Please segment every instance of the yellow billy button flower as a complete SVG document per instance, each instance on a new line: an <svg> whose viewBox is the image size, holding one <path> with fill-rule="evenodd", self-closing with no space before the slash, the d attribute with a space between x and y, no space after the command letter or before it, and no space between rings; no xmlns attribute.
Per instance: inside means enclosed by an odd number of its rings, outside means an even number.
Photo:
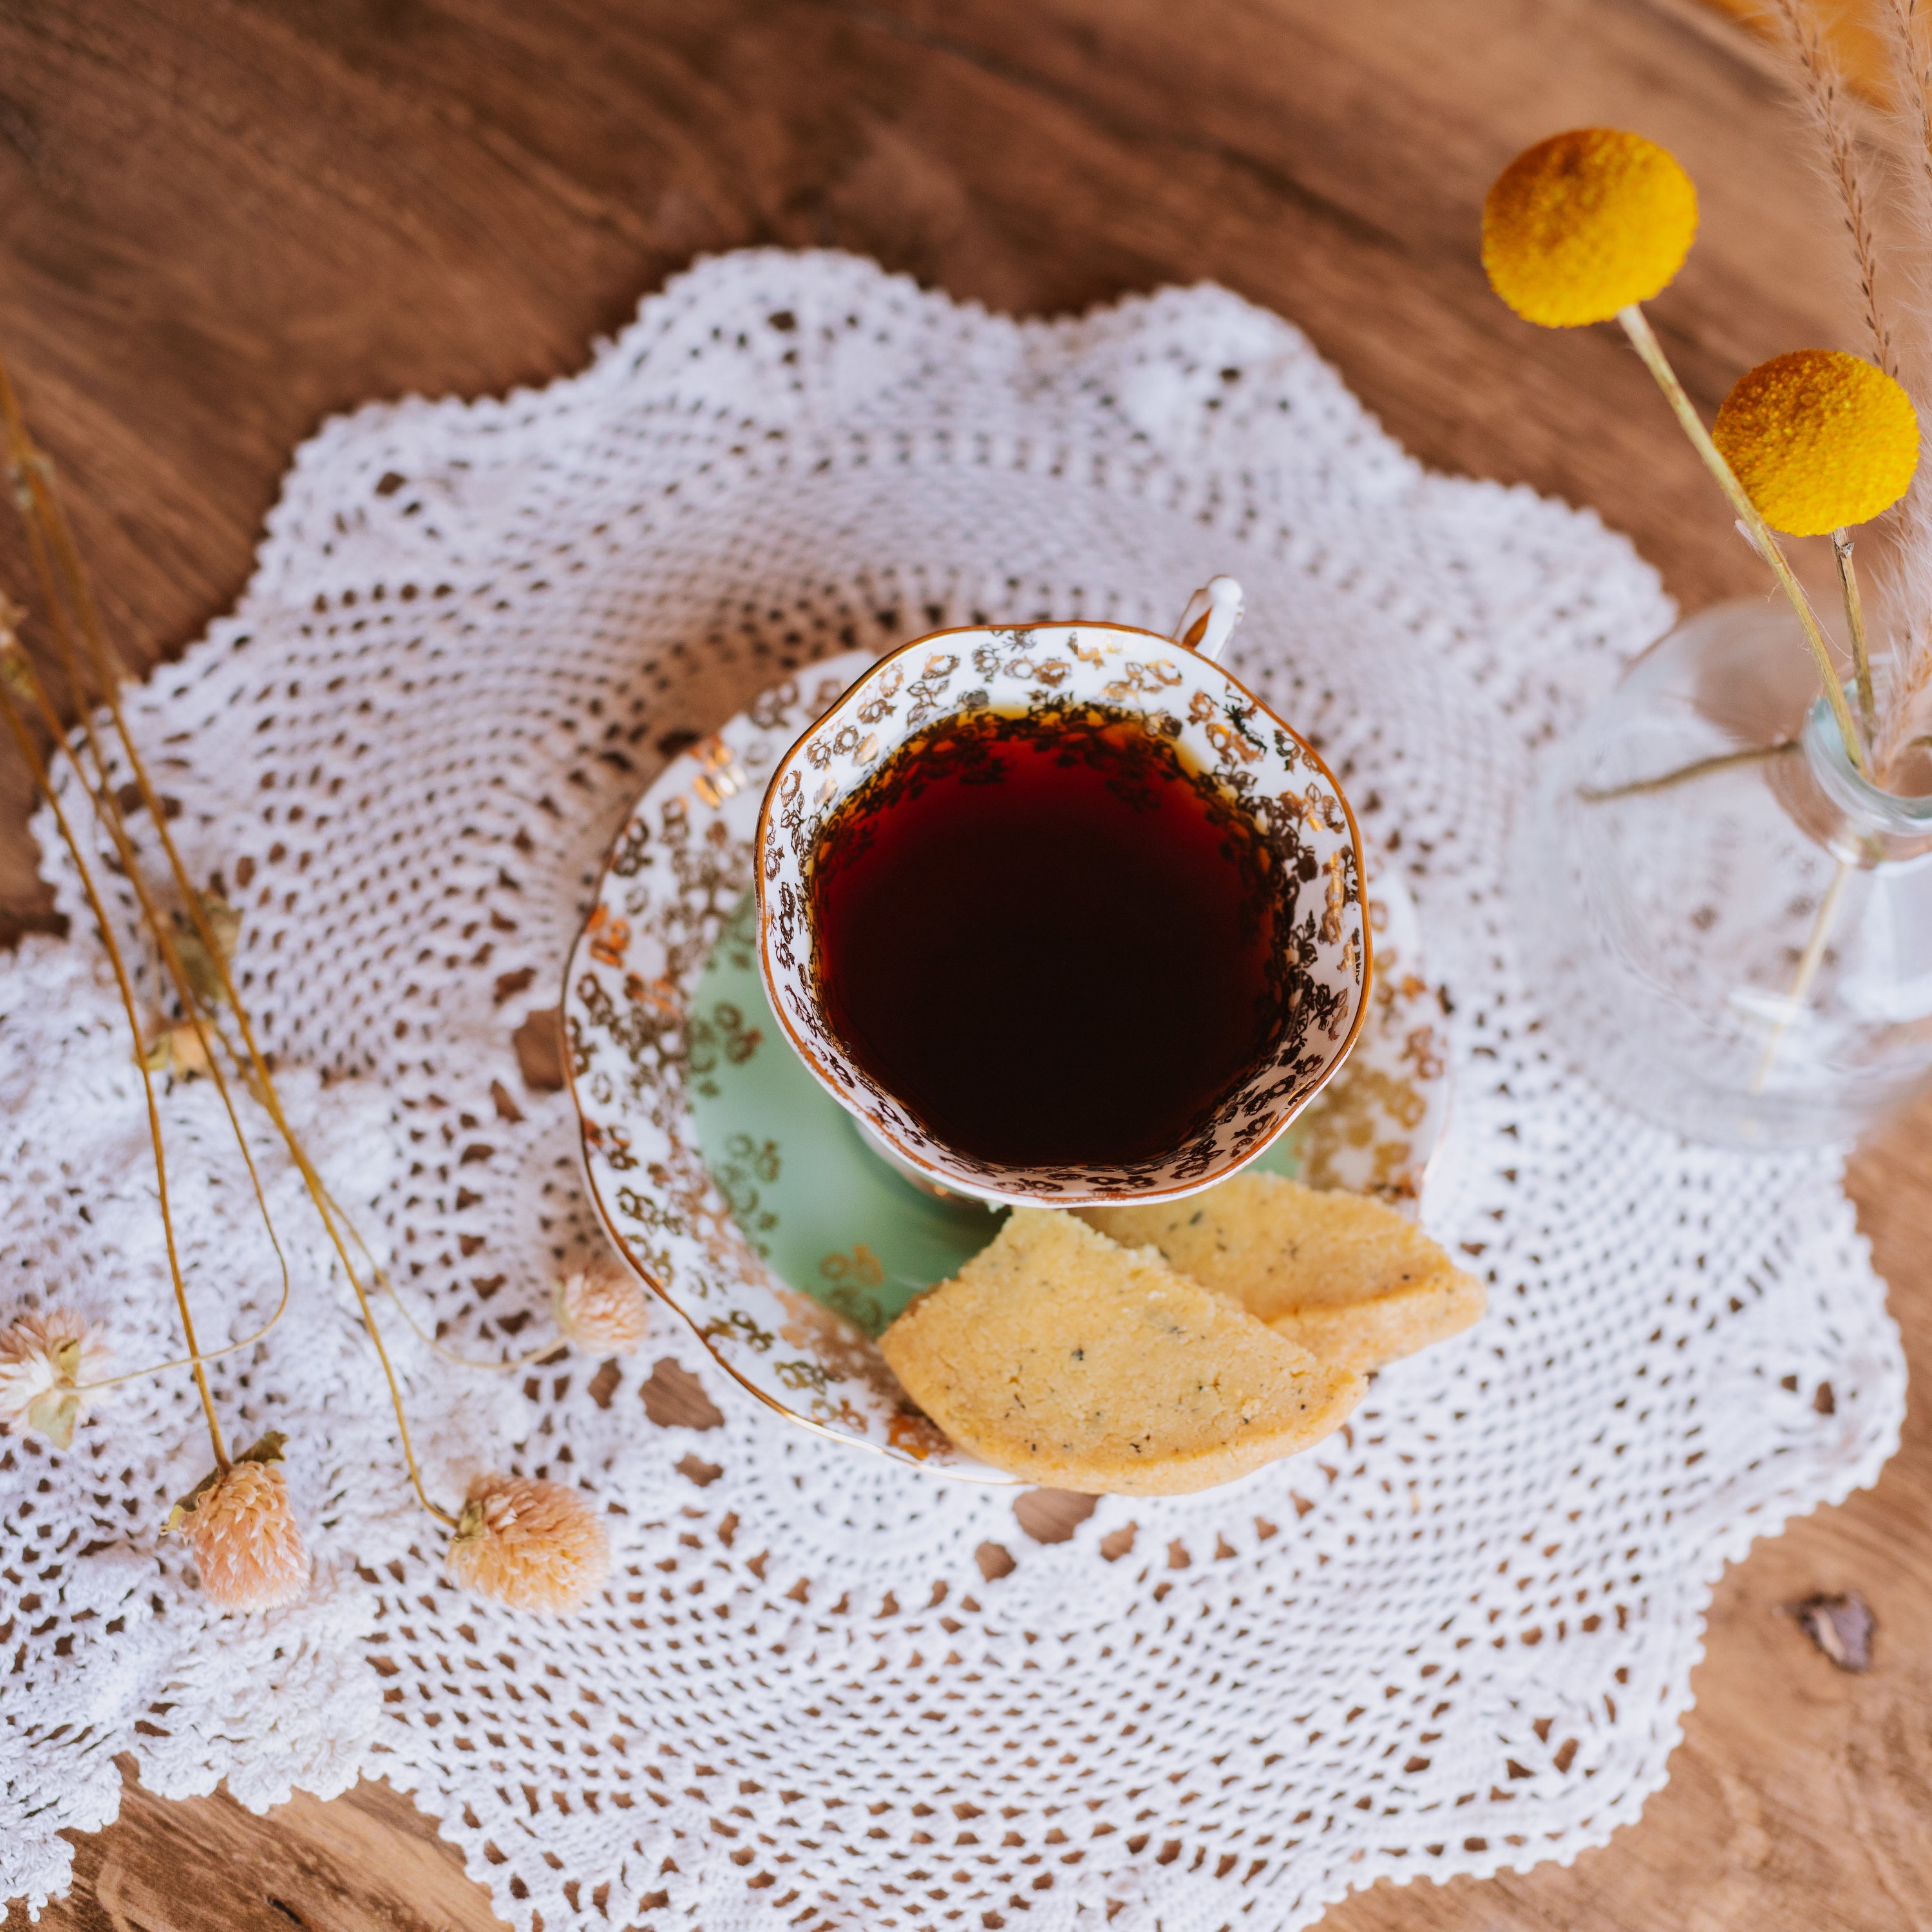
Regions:
<svg viewBox="0 0 1932 1932"><path fill-rule="evenodd" d="M1670 152L1640 136L1615 130L1591 128L1561 133L1524 152L1498 177L1485 200L1483 218L1482 263L1497 294L1523 319L1546 327L1574 327L1611 319L1628 307L1654 297L1670 283L1688 255L1698 226L1696 191L1688 175Z"/></svg>
<svg viewBox="0 0 1932 1932"><path fill-rule="evenodd" d="M1896 503L1911 483L1918 458L1919 428L1912 401L1898 383L1871 363L1843 352L1807 350L1778 356L1749 371L1734 387L1718 412L1712 437L1752 502L1772 528L1794 536L1822 535L1864 521Z"/></svg>

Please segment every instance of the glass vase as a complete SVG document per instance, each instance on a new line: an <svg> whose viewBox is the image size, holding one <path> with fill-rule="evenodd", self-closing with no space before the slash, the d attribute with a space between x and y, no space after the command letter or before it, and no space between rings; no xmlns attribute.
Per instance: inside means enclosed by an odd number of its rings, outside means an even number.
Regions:
<svg viewBox="0 0 1932 1932"><path fill-rule="evenodd" d="M1816 682L1795 619L1782 604L1738 603L1714 608L1681 626L1642 658L1551 760L1517 831L1516 916L1538 1004L1563 1044L1598 1086L1640 1116L1700 1140L1764 1150L1849 1142L1932 1077L1932 764L1917 747L1889 775L1898 790L1882 790L1854 770Z"/></svg>

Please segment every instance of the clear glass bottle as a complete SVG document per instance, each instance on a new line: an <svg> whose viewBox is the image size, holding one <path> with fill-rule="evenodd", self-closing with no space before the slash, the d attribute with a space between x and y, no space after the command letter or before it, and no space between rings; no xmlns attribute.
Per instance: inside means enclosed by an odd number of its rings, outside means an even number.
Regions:
<svg viewBox="0 0 1932 1932"><path fill-rule="evenodd" d="M1890 776L1917 796L1880 789L1854 770L1822 697L1795 620L1780 604L1718 606L1681 626L1641 658L1551 761L1518 829L1514 868L1518 920L1538 1006L1594 1082L1639 1115L1697 1139L1766 1150L1848 1142L1932 1078L1932 760L1919 746Z"/></svg>

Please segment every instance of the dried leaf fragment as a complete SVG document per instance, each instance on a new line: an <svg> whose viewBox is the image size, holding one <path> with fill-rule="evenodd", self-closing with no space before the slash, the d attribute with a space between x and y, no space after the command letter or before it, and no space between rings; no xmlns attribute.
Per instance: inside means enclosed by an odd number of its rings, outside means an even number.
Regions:
<svg viewBox="0 0 1932 1932"><path fill-rule="evenodd" d="M208 1075L210 1060L200 1032L191 1020L183 1020L163 1027L149 1039L142 1059L149 1071L184 1078Z"/></svg>
<svg viewBox="0 0 1932 1932"><path fill-rule="evenodd" d="M211 892L196 895L202 920L214 940L214 950L212 952L194 920L179 910L172 914L175 946L193 994L204 1007L213 1009L225 1002L224 971L235 957L242 924L242 914L216 893Z"/></svg>
<svg viewBox="0 0 1932 1932"><path fill-rule="evenodd" d="M16 608L0 599L0 679L4 679L9 691L16 698L30 700L34 694L34 682L31 663L16 633L16 627L25 614Z"/></svg>
<svg viewBox="0 0 1932 1932"><path fill-rule="evenodd" d="M1875 1616L1862 1597L1855 1592L1838 1595L1816 1595L1790 1609L1802 1628L1820 1651L1840 1670L1860 1674L1870 1670L1871 1642L1876 1624Z"/></svg>

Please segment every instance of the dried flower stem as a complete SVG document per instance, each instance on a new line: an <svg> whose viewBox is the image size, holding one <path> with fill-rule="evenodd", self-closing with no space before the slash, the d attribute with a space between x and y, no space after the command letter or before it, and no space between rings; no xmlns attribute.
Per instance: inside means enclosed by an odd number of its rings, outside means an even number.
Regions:
<svg viewBox="0 0 1932 1932"><path fill-rule="evenodd" d="M367 1291L350 1261L344 1239L322 1182L281 1114L278 1097L271 1108L283 1131L316 1206L356 1297L363 1324L382 1367L398 1426L399 1442L412 1486L424 1510L451 1528L457 1527L458 1516L436 1503L428 1494L411 1440L400 1384L373 1312Z"/></svg>
<svg viewBox="0 0 1932 1932"><path fill-rule="evenodd" d="M1932 271L1932 64L1925 54L1918 0L1891 0L1880 9L1890 57L1893 120L1900 161L1900 232L1910 243L1905 278L1920 292L1902 310L1901 348L1906 386L1917 399L1932 380L1932 308L1923 295L1928 271ZM1922 463L1920 473L1895 514L1880 598L1896 659L1896 670L1888 680L1875 761L1888 780L1932 682L1932 472Z"/></svg>
<svg viewBox="0 0 1932 1932"><path fill-rule="evenodd" d="M103 936L138 1056L141 1029L132 982L109 918L70 824L14 692L21 666L28 662L10 610L0 610L0 698L12 733L56 818L61 835L80 873L83 890ZM166 1154L152 1073L142 1060L140 1065L165 1245L173 1292L215 1461L224 1472L230 1465L194 1328L175 1234L166 1175Z"/></svg>
<svg viewBox="0 0 1932 1932"><path fill-rule="evenodd" d="M410 1330L436 1357L454 1367L475 1372L510 1373L522 1370L566 1352L568 1345L562 1336L556 1337L518 1355L506 1359L486 1360L460 1356L445 1346L415 1317L386 1271L378 1266L370 1269L374 1283L388 1295Z"/></svg>
<svg viewBox="0 0 1932 1932"><path fill-rule="evenodd" d="M400 1384L374 1318L366 1288L349 1253L343 1231L349 1220L334 1204L284 1111L219 938L167 827L166 813L128 727L119 697L120 669L112 659L88 579L46 462L28 437L4 362L0 364L0 406L35 566L72 689L84 739L101 775L96 803L122 840L127 835L88 715L96 693L107 710L194 928L212 963L247 1052L235 1056L253 1075L253 1089L268 1112L304 1183L356 1297L363 1324L383 1370L411 1485L424 1510L453 1528L459 1519L428 1496L411 1441ZM128 864L128 874L172 975L179 974L179 962L163 921L146 893L137 865ZM183 974L178 978L188 1012L200 1022L200 1005ZM94 677L88 676L73 640L77 630L93 662ZM70 629L64 613L70 604L75 620Z"/></svg>
<svg viewBox="0 0 1932 1932"><path fill-rule="evenodd" d="M1851 763L1862 775L1868 771L1868 761L1828 646L1810 604L1771 530L1718 449L1672 368L1640 308L1633 304L1619 312L1618 320L1670 403L1694 446L1727 496L1754 544L1771 568L1799 620Z"/></svg>
<svg viewBox="0 0 1932 1932"><path fill-rule="evenodd" d="M38 786L49 802L98 924L106 915L88 865L52 788L50 772L14 700L23 686L31 690L44 718L50 714L46 696L4 605L0 605L0 697L9 710L9 722ZM248 1349L266 1337L286 1313L292 1287L286 1262L269 1219L262 1185L232 1102L224 1090L228 1111L280 1268L282 1286L277 1306L266 1322L250 1334L217 1349L200 1350L190 1323L184 1318L190 1354L76 1385L79 1393L92 1392L190 1366L206 1388L200 1367ZM123 960L112 932L103 925L104 943L113 965L139 1060L142 1039ZM175 1260L165 1178L165 1161L158 1147L158 1185L171 1263ZM144 1081L148 1091L151 1134L158 1132L148 1072L144 1066Z"/></svg>
<svg viewBox="0 0 1932 1932"><path fill-rule="evenodd" d="M1628 782L1612 787L1579 788L1577 796L1586 803L1603 803L1626 797L1652 794L1726 770L1767 761L1798 750L1799 740L1787 738L1768 744L1712 755L1661 775Z"/></svg>
<svg viewBox="0 0 1932 1932"><path fill-rule="evenodd" d="M84 703L80 710L81 736L95 770L93 778L77 754L30 657L21 646L10 662L11 690L31 697L52 742L60 747L96 815L113 841L116 860L134 892L158 953L196 1036L248 1174L255 1199L281 1276L281 1288L276 1310L255 1334L218 1351L200 1352L189 1336L190 1355L112 1378L122 1382L187 1364L207 1363L254 1346L278 1323L290 1299L291 1283L287 1259L275 1230L261 1177L219 1059L212 1051L208 1028L169 928L149 893ZM84 697L68 634L58 603L49 602L50 626L58 644L71 688ZM40 529L28 521L29 548L44 592L50 592L50 574ZM101 910L86 858L70 837L70 848L98 917ZM62 810L50 789L50 776L35 747L35 776L61 818ZM144 1036L131 1012L129 1022L136 1054L146 1064ZM163 1213L168 1212L164 1182Z"/></svg>
<svg viewBox="0 0 1932 1932"><path fill-rule="evenodd" d="M1862 602L1852 558L1854 544L1847 531L1841 528L1834 532L1832 542L1843 592L1848 628L1852 642L1856 681L1867 738L1875 738L1876 730L1876 706Z"/></svg>
<svg viewBox="0 0 1932 1932"><path fill-rule="evenodd" d="M508 1360L484 1360L461 1357L446 1347L416 1318L386 1270L374 1259L350 1220L325 1188L330 1207L340 1216L366 1264L373 1283L388 1295L412 1333L437 1356L455 1366L476 1372L510 1372L523 1370L559 1353L568 1345L561 1336Z"/></svg>
<svg viewBox="0 0 1932 1932"><path fill-rule="evenodd" d="M259 1173L243 1136L231 1096L224 1090L223 1096L262 1210L266 1230L280 1264L281 1288L276 1308L256 1330L241 1339L217 1348L201 1351L196 1344L190 1327L188 1335L190 1354L76 1385L77 1392L90 1393L187 1367L199 1368L251 1348L272 1333L285 1313L291 1297L291 1280L286 1261L268 1216ZM86 861L50 788L51 775L39 758L30 733L22 748L25 756L32 747L29 763L38 784L53 810L98 921L104 911ZM16 658L10 650L17 642L9 625L0 618L0 652L7 653L10 687L5 695L10 706L14 683L32 679L41 710L46 707L46 695L22 649ZM105 943L119 975L121 966L116 944L110 932ZM130 1013L130 1026L139 1059L142 1036ZM168 1211L164 1179L160 1182L164 1224Z"/></svg>
<svg viewBox="0 0 1932 1932"><path fill-rule="evenodd" d="M1796 968L1783 1010L1774 1022L1748 1091L1755 1095L1763 1091L1771 1076L1784 1037L1808 998L1811 988L1827 950L1842 896L1852 868L1851 861L1840 859L1823 896Z"/></svg>

